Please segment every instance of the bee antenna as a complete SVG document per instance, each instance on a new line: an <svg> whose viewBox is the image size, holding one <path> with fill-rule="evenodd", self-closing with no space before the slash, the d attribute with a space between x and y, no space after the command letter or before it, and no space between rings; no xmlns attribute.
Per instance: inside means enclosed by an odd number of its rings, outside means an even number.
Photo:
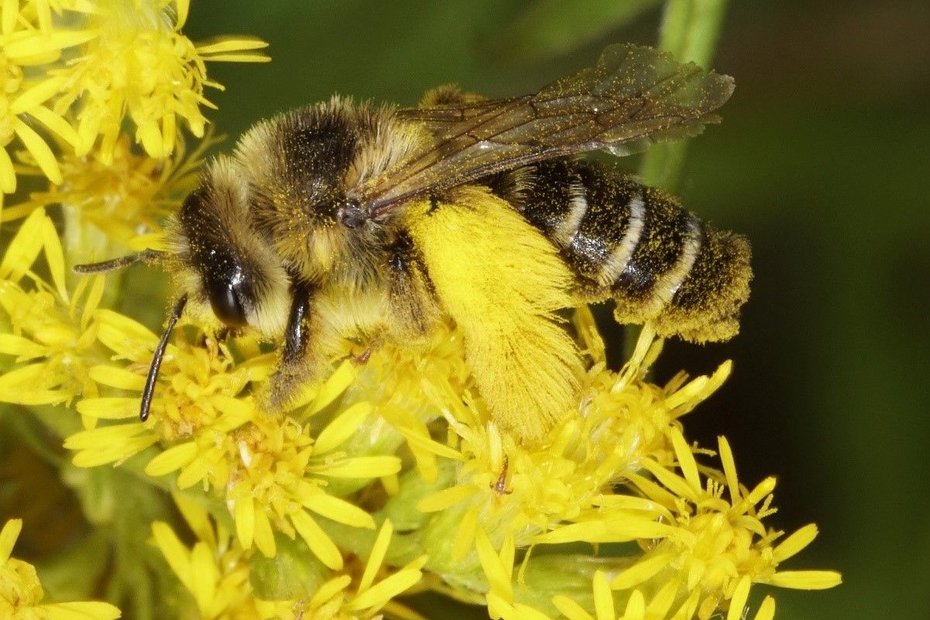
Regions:
<svg viewBox="0 0 930 620"><path fill-rule="evenodd" d="M74 265L73 270L78 273L85 274L107 272L123 268L141 261L162 260L166 253L158 250L147 249L140 252L104 261L86 264Z"/></svg>
<svg viewBox="0 0 930 620"><path fill-rule="evenodd" d="M155 350L151 365L146 380L142 395L139 418L143 422L148 419L155 385L160 368L170 335L182 313L187 301L187 294L183 294L177 301L168 320L166 328Z"/></svg>

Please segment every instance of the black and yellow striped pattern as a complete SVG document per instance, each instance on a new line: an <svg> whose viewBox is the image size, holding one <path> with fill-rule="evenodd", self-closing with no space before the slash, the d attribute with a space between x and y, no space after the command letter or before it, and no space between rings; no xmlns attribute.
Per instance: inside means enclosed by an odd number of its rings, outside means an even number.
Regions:
<svg viewBox="0 0 930 620"><path fill-rule="evenodd" d="M676 199L659 190L642 185L621 171L574 159L557 159L509 172L488 181L494 191L509 202L554 243L579 280L577 294L585 301L616 300L616 320L625 323L650 322L661 336L675 335L691 341L726 340L738 332L738 311L748 297L748 286L751 276L749 243L739 235L714 229L683 208Z"/></svg>

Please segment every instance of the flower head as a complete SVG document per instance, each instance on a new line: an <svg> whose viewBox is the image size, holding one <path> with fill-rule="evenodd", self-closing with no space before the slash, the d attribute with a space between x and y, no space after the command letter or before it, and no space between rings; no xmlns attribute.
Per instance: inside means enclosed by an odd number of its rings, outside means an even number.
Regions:
<svg viewBox="0 0 930 620"><path fill-rule="evenodd" d="M95 345L96 335L93 313L103 294L103 279L96 278L82 282L70 295L65 284L63 251L53 222L42 210L36 210L23 224L7 249L0 264L0 309L8 318L12 333L0 335L0 353L14 356L20 365L0 377L0 401L28 405L69 403L77 396L95 394L96 387L90 376L91 367L99 352ZM35 274L32 266L42 254L54 284L49 284Z"/></svg>
<svg viewBox="0 0 930 620"><path fill-rule="evenodd" d="M206 120L200 106L213 106L204 96L205 86L222 87L207 78L206 61L230 61L263 62L269 59L257 51L267 45L254 37L226 38L202 45L195 44L180 32L187 15L187 2L176 2L176 12L166 10L174 3L166 0L135 0L131 2L107 0L88 10L74 9L84 13L86 21L81 31L86 37L72 62L55 73L62 82L62 96L57 105L59 111L75 105L78 137L77 150L80 155L90 150L97 136L101 136L100 156L108 163L112 157L124 115L135 125L135 138L150 156L157 159L167 157L174 149L179 120L183 121L195 136L203 136Z"/></svg>
<svg viewBox="0 0 930 620"><path fill-rule="evenodd" d="M425 557L416 558L399 569L383 565L394 533L390 520L384 523L367 552L367 562L354 562L336 572L293 550L283 564L293 570L291 575L280 575L280 566L267 563L275 560L254 560L249 550L244 548L221 526L211 519L201 506L177 494L175 499L189 526L199 538L192 548L186 547L167 523L153 523L153 539L174 573L192 596L201 618L228 618L241 617L298 619L304 617L339 620L373 616L384 608L399 610L404 609L393 600L420 581Z"/></svg>
<svg viewBox="0 0 930 620"><path fill-rule="evenodd" d="M6 522L0 532L0 616L7 618L31 618L53 620L68 620L78 617L90 620L112 620L121 616L119 609L107 603L91 601L83 602L41 603L44 593L35 569L32 565L12 557L12 551L22 527L22 519L11 519Z"/></svg>
<svg viewBox="0 0 930 620"><path fill-rule="evenodd" d="M96 159L107 165L118 153L122 124L126 117L135 125L134 138L153 159L164 159L174 152L180 127L185 124L195 136L202 138L207 121L201 107L214 107L204 95L205 87L223 88L207 76L207 61L264 62L269 58L259 51L267 45L254 37L224 37L197 45L181 33L188 11L187 0L101 0L92 3L68 2L52 11L48 2L4 3L0 46L0 191L11 194L18 185L10 148L16 138L25 147L28 158L57 186L63 179L58 153L86 155L97 145ZM51 140L39 131L50 134Z"/></svg>
<svg viewBox="0 0 930 620"><path fill-rule="evenodd" d="M15 138L23 145L46 176L55 184L61 181L60 168L48 140L35 131L31 123L36 122L66 144L74 145L77 141L77 133L60 111L54 111L48 104L61 90L63 83L61 79L34 69L59 60L61 44L78 44L86 37L62 31L53 36L48 33L50 18L48 11L32 12L16 3L4 3L2 10L2 33L0 37L0 147L0 192L11 193L17 188L16 175L9 149ZM37 49L34 43L41 37L47 41L42 49ZM36 20L40 21L45 27L37 30Z"/></svg>

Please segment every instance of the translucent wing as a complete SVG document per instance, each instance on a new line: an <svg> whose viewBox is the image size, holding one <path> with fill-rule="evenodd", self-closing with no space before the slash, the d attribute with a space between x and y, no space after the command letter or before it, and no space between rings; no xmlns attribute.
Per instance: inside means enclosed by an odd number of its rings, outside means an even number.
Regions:
<svg viewBox="0 0 930 620"><path fill-rule="evenodd" d="M666 53L651 48L632 45L619 45L606 48L595 66L554 82L533 95L509 99L401 110L399 117L424 126L436 137L428 147L354 191L348 198L359 202L372 217L382 214L393 206L417 196L471 182L481 177L554 157L594 150L606 150L620 156L641 150L654 141L673 139L698 134L706 123L718 120L711 113L730 97L734 86L731 77L705 71L693 63L681 64Z"/></svg>

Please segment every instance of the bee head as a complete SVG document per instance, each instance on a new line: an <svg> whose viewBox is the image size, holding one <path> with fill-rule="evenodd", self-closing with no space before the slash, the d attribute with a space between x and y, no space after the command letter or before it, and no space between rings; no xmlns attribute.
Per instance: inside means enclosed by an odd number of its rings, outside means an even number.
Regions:
<svg viewBox="0 0 930 620"><path fill-rule="evenodd" d="M278 336L283 332L289 307L289 278L281 260L270 245L255 229L249 211L249 186L246 177L233 160L222 157L212 163L204 174L200 186L185 199L179 211L170 224L168 237L173 245L172 250L179 268L174 275L179 281L179 288L190 297L190 311L194 314L211 315L225 326L233 328L251 327L268 337Z"/></svg>

